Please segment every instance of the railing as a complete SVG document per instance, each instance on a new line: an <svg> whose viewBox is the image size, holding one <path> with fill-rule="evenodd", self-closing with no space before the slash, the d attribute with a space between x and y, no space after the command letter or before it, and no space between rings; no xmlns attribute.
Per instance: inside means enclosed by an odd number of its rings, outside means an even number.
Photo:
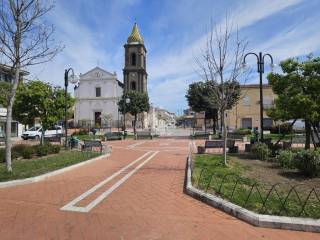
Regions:
<svg viewBox="0 0 320 240"><path fill-rule="evenodd" d="M217 172L213 172L213 169L205 168L194 168L194 164L192 160L194 151L196 153L195 144L191 143L189 145L189 154L191 173L191 177L193 186L207 193L212 193L249 210L262 214L296 217L301 217L320 218L320 186L315 182L309 181L308 185L304 184L299 184L291 185L287 182L274 184L262 183L250 178L240 176L236 173L225 174Z"/></svg>

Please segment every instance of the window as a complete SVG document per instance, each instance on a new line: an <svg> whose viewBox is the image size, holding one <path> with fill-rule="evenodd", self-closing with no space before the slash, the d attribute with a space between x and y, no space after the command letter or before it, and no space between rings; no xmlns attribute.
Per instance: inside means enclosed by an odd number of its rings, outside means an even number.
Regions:
<svg viewBox="0 0 320 240"><path fill-rule="evenodd" d="M136 55L137 54L133 53L131 55L131 64L132 66L136 66Z"/></svg>
<svg viewBox="0 0 320 240"><path fill-rule="evenodd" d="M242 126L241 127L245 129L251 129L252 127L252 118L242 118Z"/></svg>
<svg viewBox="0 0 320 240"><path fill-rule="evenodd" d="M101 97L101 88L100 87L96 87L96 97Z"/></svg>
<svg viewBox="0 0 320 240"><path fill-rule="evenodd" d="M243 106L250 106L250 97L249 96L245 96L243 99Z"/></svg>
<svg viewBox="0 0 320 240"><path fill-rule="evenodd" d="M131 90L135 91L136 89L136 82L132 81L134 82L131 82Z"/></svg>
<svg viewBox="0 0 320 240"><path fill-rule="evenodd" d="M270 118L263 118L263 124L264 128L267 128L268 129L272 127L273 123L272 119Z"/></svg>

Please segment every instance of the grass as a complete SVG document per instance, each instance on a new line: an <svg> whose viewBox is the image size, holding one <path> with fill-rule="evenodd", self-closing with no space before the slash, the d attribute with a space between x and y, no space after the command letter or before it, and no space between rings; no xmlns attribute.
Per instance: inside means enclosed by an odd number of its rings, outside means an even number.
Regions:
<svg viewBox="0 0 320 240"><path fill-rule="evenodd" d="M276 141L280 139L279 138L283 135L281 134L264 134L264 137L267 138L271 138L271 139ZM295 135L293 134L289 134L285 135L282 139L283 140L291 140L291 138Z"/></svg>
<svg viewBox="0 0 320 240"><path fill-rule="evenodd" d="M222 158L220 155L204 154L195 156L192 180L194 186L205 191L215 194L236 204L258 213L264 214L297 217L302 216L300 217L320 218L320 203L315 194L312 193L306 205L305 210L301 212L302 206L307 196L304 191L299 192L297 188L298 196L292 191L286 201L285 200L289 192L288 187L280 184L273 189L269 195L268 195L271 185L266 184L256 179L245 177L243 176L246 171L254 171L253 167L244 166L238 162L236 156L229 157L229 167L224 166ZM264 199L267 199L265 205L263 206ZM284 207L282 206L285 201Z"/></svg>
<svg viewBox="0 0 320 240"><path fill-rule="evenodd" d="M100 155L100 153L94 152L85 152L75 151L69 150L71 151L62 151L58 154L40 158L29 160L17 160L13 161L12 168L13 166L13 172L9 174L6 170L6 167L4 163L0 163L0 182L31 177L37 176L48 172L66 167L77 163L82 162Z"/></svg>

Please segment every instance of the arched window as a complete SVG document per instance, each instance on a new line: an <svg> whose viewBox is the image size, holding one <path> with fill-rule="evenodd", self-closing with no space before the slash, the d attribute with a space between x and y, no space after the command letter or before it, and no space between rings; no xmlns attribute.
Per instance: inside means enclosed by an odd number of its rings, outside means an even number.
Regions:
<svg viewBox="0 0 320 240"><path fill-rule="evenodd" d="M131 83L131 90L134 91L136 90L136 82L134 81L132 82Z"/></svg>
<svg viewBox="0 0 320 240"><path fill-rule="evenodd" d="M137 54L133 53L131 55L131 62L132 66L136 66L136 55Z"/></svg>

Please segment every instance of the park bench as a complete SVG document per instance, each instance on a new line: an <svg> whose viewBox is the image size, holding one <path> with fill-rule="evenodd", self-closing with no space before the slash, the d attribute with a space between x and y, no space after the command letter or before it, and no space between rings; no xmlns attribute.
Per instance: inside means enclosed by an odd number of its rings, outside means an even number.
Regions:
<svg viewBox="0 0 320 240"><path fill-rule="evenodd" d="M191 137L194 139L208 139L210 134L208 132L200 131L196 131Z"/></svg>
<svg viewBox="0 0 320 240"><path fill-rule="evenodd" d="M245 136L245 134L238 133L234 132L231 132L227 134L227 138L229 139L236 140L240 140L242 141Z"/></svg>
<svg viewBox="0 0 320 240"><path fill-rule="evenodd" d="M105 141L114 140L121 140L123 139L123 135L122 132L107 132L104 134L105 140Z"/></svg>
<svg viewBox="0 0 320 240"><path fill-rule="evenodd" d="M57 143L61 144L61 136L57 135L53 135L55 136L46 136L44 137L44 141L47 143Z"/></svg>
<svg viewBox="0 0 320 240"><path fill-rule="evenodd" d="M147 138L153 139L153 135L152 135L151 131L138 131L140 132L136 132L136 139L149 139Z"/></svg>
<svg viewBox="0 0 320 240"><path fill-rule="evenodd" d="M86 151L90 150L91 152L94 148L98 148L100 149L100 153L102 153L103 149L103 146L101 141L99 140L84 140L84 142L82 146L82 151Z"/></svg>
<svg viewBox="0 0 320 240"><path fill-rule="evenodd" d="M210 148L223 148L224 144L224 140L206 140L205 143L205 149ZM227 139L227 148L231 148L235 147L235 140Z"/></svg>

